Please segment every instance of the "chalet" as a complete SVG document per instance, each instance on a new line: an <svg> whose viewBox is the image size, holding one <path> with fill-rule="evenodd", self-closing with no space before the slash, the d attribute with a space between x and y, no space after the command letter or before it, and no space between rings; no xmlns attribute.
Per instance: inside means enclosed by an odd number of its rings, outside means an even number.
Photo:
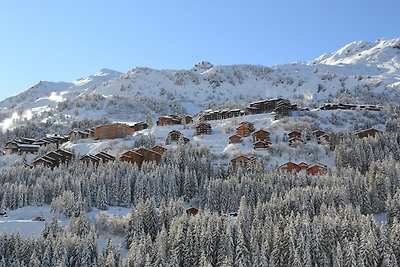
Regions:
<svg viewBox="0 0 400 267"><path fill-rule="evenodd" d="M101 161L105 163L111 161L115 161L115 157L103 151L100 152L95 154L94 156L101 159Z"/></svg>
<svg viewBox="0 0 400 267"><path fill-rule="evenodd" d="M162 155L159 153L152 150L147 149L142 147L143 148L136 149L135 152L142 155L143 156L143 160L149 162L154 162L159 163L161 160Z"/></svg>
<svg viewBox="0 0 400 267"><path fill-rule="evenodd" d="M314 163L310 165L309 165L307 169L306 170L307 174L310 175L314 176L315 175L323 175L327 173L327 166L324 165L319 163Z"/></svg>
<svg viewBox="0 0 400 267"><path fill-rule="evenodd" d="M120 160L124 162L128 162L132 164L136 164L140 168L144 160L144 156L141 154L135 151L130 150L125 152L120 156Z"/></svg>
<svg viewBox="0 0 400 267"><path fill-rule="evenodd" d="M68 134L69 139L86 139L94 136L94 131L91 129L90 128L91 132L84 131L73 129L75 130L71 130Z"/></svg>
<svg viewBox="0 0 400 267"><path fill-rule="evenodd" d="M171 116L163 116L159 117L159 118L156 123L158 127L159 126L172 125L177 124L181 124L181 118L179 116L173 115L169 115Z"/></svg>
<svg viewBox="0 0 400 267"><path fill-rule="evenodd" d="M293 137L288 140L289 144L289 146L293 146L292 147L299 145L297 144L303 143L303 140L299 137L295 136Z"/></svg>
<svg viewBox="0 0 400 267"><path fill-rule="evenodd" d="M183 136L181 132L180 134L180 132L176 130L173 130L169 132L167 138L168 139L171 141L178 141L181 137L182 136Z"/></svg>
<svg viewBox="0 0 400 267"><path fill-rule="evenodd" d="M288 138L290 139L295 137L297 138L301 138L302 135L301 132L297 131L292 131L288 133L287 134Z"/></svg>
<svg viewBox="0 0 400 267"><path fill-rule="evenodd" d="M194 216L198 214L199 210L200 209L193 207L191 207L185 210L185 211L188 216Z"/></svg>
<svg viewBox="0 0 400 267"><path fill-rule="evenodd" d="M276 107L273 111L275 114L276 119L283 118L281 117L287 116L291 116L292 112L292 106L287 104L283 104Z"/></svg>
<svg viewBox="0 0 400 267"><path fill-rule="evenodd" d="M378 130L373 128L369 128L369 129L364 130L353 133L358 136L358 138L372 137L376 137L377 134L381 134L382 132Z"/></svg>
<svg viewBox="0 0 400 267"><path fill-rule="evenodd" d="M36 159L32 162L32 165L35 167L41 165L45 167L53 168L57 166L57 161L54 159L50 157L46 156L43 156Z"/></svg>
<svg viewBox="0 0 400 267"><path fill-rule="evenodd" d="M184 124L189 124L193 123L193 118L191 116L187 115L183 115L181 118L181 123Z"/></svg>
<svg viewBox="0 0 400 267"><path fill-rule="evenodd" d="M230 110L228 109L225 109L221 110L207 110L203 112L199 115L200 121L218 120L231 118L241 116L245 114L245 112L239 109L234 109Z"/></svg>
<svg viewBox="0 0 400 267"><path fill-rule="evenodd" d="M147 123L142 121L143 122L138 122L134 124L129 126L131 128L135 131L140 131L148 128L148 124Z"/></svg>
<svg viewBox="0 0 400 267"><path fill-rule="evenodd" d="M269 132L262 129L261 129L252 133L252 137L253 143L257 142L258 141L269 141L270 139L270 134Z"/></svg>
<svg viewBox="0 0 400 267"><path fill-rule="evenodd" d="M110 124L98 126L99 127L94 128L94 138L97 139L108 139L123 138L129 135L133 135L134 130L127 125L126 124L114 123L115 124Z"/></svg>
<svg viewBox="0 0 400 267"><path fill-rule="evenodd" d="M151 150L156 152L162 155L163 153L167 151L167 149L159 145L155 145L157 146L153 146L151 149Z"/></svg>
<svg viewBox="0 0 400 267"><path fill-rule="evenodd" d="M299 172L302 168L297 164L290 161L285 163L280 166L280 169L287 172L295 173Z"/></svg>
<svg viewBox="0 0 400 267"><path fill-rule="evenodd" d="M319 137L325 134L325 132L321 130L316 130L312 132L312 134L314 137L318 139Z"/></svg>
<svg viewBox="0 0 400 267"><path fill-rule="evenodd" d="M249 114L255 114L266 113L275 111L280 113L285 114L295 108L295 106L297 110L297 105L291 105L290 101L286 99L280 98L276 98L274 99L262 100L250 103L248 108L247 106L246 111ZM280 108L283 107L282 109Z"/></svg>
<svg viewBox="0 0 400 267"><path fill-rule="evenodd" d="M245 137L250 136L250 135L255 129L252 123L248 122L241 122L237 128L236 129L236 134L242 137Z"/></svg>
<svg viewBox="0 0 400 267"><path fill-rule="evenodd" d="M320 144L324 142L330 142L330 136L328 134L325 134L321 135L318 139L318 143Z"/></svg>
<svg viewBox="0 0 400 267"><path fill-rule="evenodd" d="M205 134L210 135L212 131L212 128L210 124L205 122L200 122L197 126L196 124L195 130L196 128L195 133L196 135L200 135Z"/></svg>
<svg viewBox="0 0 400 267"><path fill-rule="evenodd" d="M229 140L229 144L238 143L242 142L241 141L241 137L240 136L235 134L236 135L233 135L228 138Z"/></svg>
<svg viewBox="0 0 400 267"><path fill-rule="evenodd" d="M239 156L234 158L230 161L230 165L232 165L234 167L238 165L239 164L245 165L246 164L252 160L249 157L241 155L242 156Z"/></svg>
<svg viewBox="0 0 400 267"><path fill-rule="evenodd" d="M61 162L65 162L71 160L74 154L71 152L67 150L63 149L58 149L54 152L58 152L57 153L62 155L62 159Z"/></svg>
<svg viewBox="0 0 400 267"><path fill-rule="evenodd" d="M253 145L255 150L256 149L264 149L268 148L271 144L271 142L267 141L256 141Z"/></svg>
<svg viewBox="0 0 400 267"><path fill-rule="evenodd" d="M102 159L101 158L94 155L89 154L82 156L80 159L80 161L84 162L88 164L91 163L89 164L98 165L101 161Z"/></svg>
<svg viewBox="0 0 400 267"><path fill-rule="evenodd" d="M26 153L37 153L40 147L39 145L31 144L26 144L18 143L17 145L16 143L17 151L19 154Z"/></svg>

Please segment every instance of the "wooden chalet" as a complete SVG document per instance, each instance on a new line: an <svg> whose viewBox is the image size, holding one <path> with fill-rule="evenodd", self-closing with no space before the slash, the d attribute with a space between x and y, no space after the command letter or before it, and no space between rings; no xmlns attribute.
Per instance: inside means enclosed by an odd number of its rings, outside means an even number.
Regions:
<svg viewBox="0 0 400 267"><path fill-rule="evenodd" d="M58 165L57 164L56 161L52 158L50 158L46 156L43 156L36 159L32 162L32 164L34 167L41 166L39 165L46 167L53 168Z"/></svg>
<svg viewBox="0 0 400 267"><path fill-rule="evenodd" d="M98 126L99 127L94 128L94 138L97 139L108 139L123 138L129 135L132 135L134 131L132 128L125 124L116 123L114 124L110 124Z"/></svg>
<svg viewBox="0 0 400 267"><path fill-rule="evenodd" d="M101 158L94 155L88 154L83 156L80 159L80 161L84 162L88 164L98 165L102 160Z"/></svg>
<svg viewBox="0 0 400 267"><path fill-rule="evenodd" d="M330 142L330 135L326 134L321 135L318 139L318 143L320 144L324 142Z"/></svg>
<svg viewBox="0 0 400 267"><path fill-rule="evenodd" d="M291 116L292 114L292 106L287 104L283 104L276 107L273 111L275 114L275 119L279 119L284 117L287 116Z"/></svg>
<svg viewBox="0 0 400 267"><path fill-rule="evenodd" d="M291 110L296 109L297 109L297 105L292 105L289 100L281 98L273 98L275 99L262 100L250 103L248 107L246 109L246 113L249 114L257 114L273 112L274 111L279 113L286 114L286 112L291 112ZM283 107L282 109L280 108Z"/></svg>
<svg viewBox="0 0 400 267"><path fill-rule="evenodd" d="M193 118L191 116L187 115L183 115L181 118L181 123L184 124L189 124L193 123Z"/></svg>
<svg viewBox="0 0 400 267"><path fill-rule="evenodd" d="M120 160L124 162L128 162L132 164L136 164L140 168L144 160L144 156L136 151L130 150L125 152L120 156Z"/></svg>
<svg viewBox="0 0 400 267"><path fill-rule="evenodd" d="M285 163L280 166L279 168L284 171L292 173L296 173L300 171L303 168L300 165L290 161L289 161Z"/></svg>
<svg viewBox="0 0 400 267"><path fill-rule="evenodd" d="M314 176L315 175L323 175L327 173L327 166L320 163L314 163L310 165L309 165L307 169L306 170L307 174L310 175Z"/></svg>
<svg viewBox="0 0 400 267"><path fill-rule="evenodd" d="M324 135L326 133L324 131L320 130L316 130L312 132L312 135L316 138L318 139L319 137Z"/></svg>
<svg viewBox="0 0 400 267"><path fill-rule="evenodd" d="M240 143L242 142L241 137L239 135L235 134L236 135L233 135L228 138L229 142L229 144Z"/></svg>
<svg viewBox="0 0 400 267"><path fill-rule="evenodd" d="M239 109L222 109L218 110L207 110L203 112L199 115L200 121L219 120L225 119L242 116L243 114L244 116L245 112Z"/></svg>
<svg viewBox="0 0 400 267"><path fill-rule="evenodd" d="M269 141L270 139L270 132L266 131L262 129L261 129L252 133L252 137L253 143L257 142L258 141Z"/></svg>
<svg viewBox="0 0 400 267"><path fill-rule="evenodd" d="M299 137L295 136L291 138L287 141L289 142L289 146L295 147L296 146L300 144L301 143L303 143L303 140Z"/></svg>
<svg viewBox="0 0 400 267"><path fill-rule="evenodd" d="M255 129L252 123L248 122L241 122L237 128L236 129L236 134L242 137L242 138L245 137L250 136L251 133L254 132Z"/></svg>
<svg viewBox="0 0 400 267"><path fill-rule="evenodd" d="M12 153L20 153L18 154L27 153L37 153L40 147L40 145L34 144L28 144L12 141L14 142L8 142L6 145L5 150L9 150Z"/></svg>
<svg viewBox="0 0 400 267"><path fill-rule="evenodd" d="M302 137L302 133L298 131L290 131L292 132L288 132L287 135L289 139L296 137L296 138L300 138Z"/></svg>
<svg viewBox="0 0 400 267"><path fill-rule="evenodd" d="M157 146L153 146L151 149L151 150L156 152L162 155L163 154L167 151L167 149L159 145L155 145Z"/></svg>
<svg viewBox="0 0 400 267"><path fill-rule="evenodd" d="M306 162L302 162L297 165L299 165L301 170L306 170L309 166Z"/></svg>
<svg viewBox="0 0 400 267"><path fill-rule="evenodd" d="M176 130L173 130L169 132L167 138L168 139L171 141L177 141L183 136L182 133Z"/></svg>
<svg viewBox="0 0 400 267"><path fill-rule="evenodd" d="M268 141L264 141L258 140L260 141L256 141L253 145L255 150L256 149L265 149L269 147L272 143Z"/></svg>
<svg viewBox="0 0 400 267"><path fill-rule="evenodd" d="M163 116L159 117L159 118L156 123L158 127L159 126L172 125L178 124L181 124L182 122L181 118L179 116L173 115L169 115L171 116Z"/></svg>
<svg viewBox="0 0 400 267"><path fill-rule="evenodd" d="M195 128L195 134L197 135L201 135L205 134L210 135L212 131L212 128L210 124L206 122L200 122Z"/></svg>
<svg viewBox="0 0 400 267"><path fill-rule="evenodd" d="M83 131L75 129L73 130L72 130L67 134L70 140L71 139L86 139L94 136L94 130L90 129L89 128L90 132L86 131Z"/></svg>
<svg viewBox="0 0 400 267"><path fill-rule="evenodd" d="M258 160L258 159L254 157L249 157L241 155L242 156L238 156L232 159L229 164L231 167L235 168L239 166L247 167L252 164L254 164L259 161Z"/></svg>
<svg viewBox="0 0 400 267"><path fill-rule="evenodd" d="M140 154L143 156L143 160L149 162L154 162L159 163L161 160L162 155L159 153L155 151L147 149L142 147L143 148L136 149L135 152Z"/></svg>
<svg viewBox="0 0 400 267"><path fill-rule="evenodd" d="M132 125L129 125L129 127L133 129L135 131L140 131L148 128L148 124L147 123L142 121L143 122L138 122Z"/></svg>
<svg viewBox="0 0 400 267"><path fill-rule="evenodd" d="M371 128L364 130L355 132L354 134L358 136L358 138L375 137L376 137L377 134L381 134L382 132L378 130L373 128Z"/></svg>
<svg viewBox="0 0 400 267"><path fill-rule="evenodd" d="M185 210L185 211L188 216L194 216L198 214L199 210L200 209L193 207L191 207Z"/></svg>
<svg viewBox="0 0 400 267"><path fill-rule="evenodd" d="M96 153L94 156L101 159L101 161L105 163L111 161L115 161L115 157L114 156L103 151Z"/></svg>

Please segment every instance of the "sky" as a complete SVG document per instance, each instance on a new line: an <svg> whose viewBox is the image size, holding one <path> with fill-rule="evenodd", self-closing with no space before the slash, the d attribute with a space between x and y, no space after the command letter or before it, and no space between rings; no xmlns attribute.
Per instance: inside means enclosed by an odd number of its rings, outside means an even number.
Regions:
<svg viewBox="0 0 400 267"><path fill-rule="evenodd" d="M103 68L125 72L138 66L159 69L187 69L202 61L208 61L216 65L241 64L254 64L270 66L300 61L309 61L325 53L334 51L351 42L359 40L375 41L380 38L391 39L400 37L398 22L399 0L306 0L302 1L288 0L249 0L245 1L231 0L169 0L148 0L144 1L128 0L107 1L103 0L38 0L0 0L0 100L27 89L40 81L71 81L94 74Z"/></svg>

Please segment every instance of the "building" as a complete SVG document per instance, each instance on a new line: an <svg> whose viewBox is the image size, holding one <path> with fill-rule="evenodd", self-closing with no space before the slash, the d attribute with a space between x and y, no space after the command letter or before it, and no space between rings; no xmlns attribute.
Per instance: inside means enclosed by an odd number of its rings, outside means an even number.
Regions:
<svg viewBox="0 0 400 267"><path fill-rule="evenodd" d="M128 162L132 164L136 164L140 168L144 160L144 156L137 152L132 150L130 150L125 152L120 156L120 160L124 162Z"/></svg>
<svg viewBox="0 0 400 267"><path fill-rule="evenodd" d="M318 139L318 143L320 144L324 142L328 142L329 144L330 140L330 136L328 134L325 134L321 135Z"/></svg>
<svg viewBox="0 0 400 267"><path fill-rule="evenodd" d="M151 149L151 150L156 152L162 155L163 154L167 151L167 149L159 145L155 145L157 146L153 146Z"/></svg>
<svg viewBox="0 0 400 267"><path fill-rule="evenodd" d="M303 143L303 140L299 137L295 136L293 137L288 140L289 144L289 146L294 147L300 144L301 143Z"/></svg>
<svg viewBox="0 0 400 267"><path fill-rule="evenodd" d="M168 139L171 141L177 141L183 136L181 132L180 134L180 132L176 130L173 130L169 132L167 138Z"/></svg>
<svg viewBox="0 0 400 267"><path fill-rule="evenodd" d="M210 124L206 122L200 122L195 128L195 133L196 135L200 135L205 134L210 135L212 131L212 128Z"/></svg>
<svg viewBox="0 0 400 267"><path fill-rule="evenodd" d="M102 125L94 128L94 138L97 139L108 139L123 138L129 135L132 135L134 131L132 128L125 124L115 123L116 124L112 124Z"/></svg>
<svg viewBox="0 0 400 267"><path fill-rule="evenodd" d="M316 130L312 132L312 135L316 138L318 139L319 137L324 135L326 133L324 131L320 130Z"/></svg>
<svg viewBox="0 0 400 267"><path fill-rule="evenodd" d="M143 156L143 161L150 162L154 162L159 163L161 160L162 155L159 153L155 151L147 149L142 147L143 148L136 149L135 151Z"/></svg>
<svg viewBox="0 0 400 267"><path fill-rule="evenodd" d="M317 175L323 175L327 173L327 166L320 163L314 163L310 165L309 165L307 169L306 170L307 174L310 175L314 176Z"/></svg>
<svg viewBox="0 0 400 267"><path fill-rule="evenodd" d="M255 150L256 149L264 149L268 148L271 144L271 142L267 141L256 141L253 145Z"/></svg>
<svg viewBox="0 0 400 267"><path fill-rule="evenodd" d="M183 115L181 118L181 123L184 124L189 124L193 123L193 118L191 116L187 115Z"/></svg>
<svg viewBox="0 0 400 267"><path fill-rule="evenodd" d="M270 134L269 132L262 129L261 129L252 133L252 137L253 143L257 142L258 141L269 141L270 139Z"/></svg>
<svg viewBox="0 0 400 267"><path fill-rule="evenodd" d="M373 128L371 128L364 130L355 132L354 134L358 136L358 138L375 137L376 137L377 134L381 134L382 132L378 130Z"/></svg>
<svg viewBox="0 0 400 267"><path fill-rule="evenodd" d="M140 131L148 128L148 124L147 123L142 121L143 122L138 122L132 125L129 125L129 127L133 129L136 133L136 131Z"/></svg>
<svg viewBox="0 0 400 267"><path fill-rule="evenodd" d="M229 144L240 143L241 143L241 138L240 136L235 134L236 135L233 135L228 138L229 140Z"/></svg>
<svg viewBox="0 0 400 267"><path fill-rule="evenodd" d="M242 138L245 137L250 136L250 135L255 129L252 123L248 122L241 122L237 128L236 129L236 134L242 137Z"/></svg>
<svg viewBox="0 0 400 267"><path fill-rule="evenodd" d="M80 161L84 162L88 164L98 165L102 160L101 158L94 155L88 154L83 156L80 159Z"/></svg>
<svg viewBox="0 0 400 267"><path fill-rule="evenodd" d="M194 216L198 214L199 210L200 209L193 207L191 207L185 210L185 211L188 216Z"/></svg>
<svg viewBox="0 0 400 267"><path fill-rule="evenodd" d="M301 138L302 135L301 132L297 131L290 131L292 132L288 132L287 135L289 139L291 139L295 137L297 138Z"/></svg>
<svg viewBox="0 0 400 267"><path fill-rule="evenodd" d="M105 163L111 161L115 161L115 157L114 156L103 151L96 153L94 156L101 159L101 161Z"/></svg>
<svg viewBox="0 0 400 267"><path fill-rule="evenodd" d="M172 125L178 124L181 124L182 121L180 117L175 115L170 115L168 116L163 116L159 117L159 118L156 123L158 127L159 126Z"/></svg>
<svg viewBox="0 0 400 267"><path fill-rule="evenodd" d="M289 161L285 163L280 166L280 169L284 171L292 173L296 173L300 171L302 168L301 166L293 162Z"/></svg>

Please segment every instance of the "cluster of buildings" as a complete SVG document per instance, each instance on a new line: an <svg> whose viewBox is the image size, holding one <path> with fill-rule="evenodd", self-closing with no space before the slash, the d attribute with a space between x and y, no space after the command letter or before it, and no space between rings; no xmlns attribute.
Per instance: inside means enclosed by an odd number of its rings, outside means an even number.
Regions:
<svg viewBox="0 0 400 267"><path fill-rule="evenodd" d="M381 111L383 110L383 106L377 105L365 105L353 104L333 103L325 103L321 105L319 109L322 110L335 110L339 109L344 110L360 110L377 111Z"/></svg>
<svg viewBox="0 0 400 267"><path fill-rule="evenodd" d="M167 116L162 116L158 118L157 123L156 121L157 126L175 125L184 124L189 124L193 123L193 119L191 116L187 115L169 115Z"/></svg>
<svg viewBox="0 0 400 267"><path fill-rule="evenodd" d="M63 149L56 149L58 150L48 152L43 156L40 157L36 159L32 162L32 166L35 167L39 165L42 165L46 167L53 168L58 166L63 163L69 162L73 157L75 155L71 152Z"/></svg>
<svg viewBox="0 0 400 267"><path fill-rule="evenodd" d="M279 167L282 171L284 171L292 173L297 173L303 171L304 171L309 175L315 176L316 175L322 175L326 174L328 169L327 166L320 163L316 163L308 164L304 162L297 164L293 162L290 161L285 163Z"/></svg>
<svg viewBox="0 0 400 267"><path fill-rule="evenodd" d="M225 119L247 115L256 114L269 113L274 112L276 118L280 118L284 116L290 116L293 110L297 110L297 105L291 103L288 99L278 98L273 98L275 99L262 100L250 103L248 107L245 108L245 110L237 109L227 109L211 110L211 109L204 111L199 114L199 120L201 121L218 120Z"/></svg>
<svg viewBox="0 0 400 267"><path fill-rule="evenodd" d="M49 144L56 144L58 148L58 146L68 141L69 140L68 136L63 136L56 134L52 134L54 135L48 135L40 139L29 138L25 138L15 139L10 141L6 143L5 150L5 151L9 151L11 153L20 153L18 154L27 153L37 153L40 147L45 146Z"/></svg>
<svg viewBox="0 0 400 267"><path fill-rule="evenodd" d="M252 123L248 122L244 121L246 122L241 122L236 128L236 134L232 135L228 137L228 143L232 144L237 143L241 143L243 137L247 137L251 135L254 148L255 149L262 149L266 148L272 144L270 140L270 132L266 131L267 130L260 129L256 131L254 126Z"/></svg>

